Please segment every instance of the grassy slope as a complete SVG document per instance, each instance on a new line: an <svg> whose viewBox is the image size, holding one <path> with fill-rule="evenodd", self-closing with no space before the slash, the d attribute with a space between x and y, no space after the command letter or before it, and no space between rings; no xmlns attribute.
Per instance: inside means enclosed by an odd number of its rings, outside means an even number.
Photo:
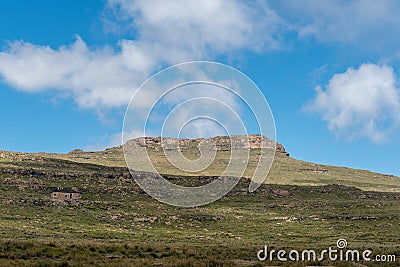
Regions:
<svg viewBox="0 0 400 267"><path fill-rule="evenodd" d="M357 187L363 190L373 191L394 192L400 192L400 179L397 177L367 171L348 168L322 165L306 162L289 157L282 153L277 152L270 172L265 182L269 184L306 185L318 185L337 184ZM90 152L74 154L61 154L43 155L57 158L70 160L75 162L100 164L106 166L121 167L125 167L126 165L121 148L115 148L99 152ZM149 155L156 168L160 173L178 175L191 175L175 168L167 161L162 151L149 150ZM219 152L213 165L201 172L194 174L198 175L216 176L221 174L225 168L230 156L228 152ZM244 176L248 178L252 177L258 158L257 150L252 150L248 166ZM198 157L195 151L189 151L185 154L190 158L194 158ZM317 172L314 170L327 170L327 172Z"/></svg>
<svg viewBox="0 0 400 267"><path fill-rule="evenodd" d="M248 181L243 180L233 192L219 201L203 207L189 209L173 207L160 203L144 194L128 176L118 149L96 153L87 153L75 155L1 153L0 170L0 266L32 265L67 266L97 265L102 266L123 266L163 264L167 266L181 266L232 265L236 262L257 265L255 253L266 244L277 248L322 249L333 246L338 238L347 238L350 248L371 249L376 253L400 255L399 239L400 225L399 205L400 193L362 191L357 188L324 184L343 184L384 191L398 191L398 178L368 172L335 167L323 166L303 162L278 154L267 182L278 183L273 185L264 185L253 194L245 194ZM76 186L82 193L82 201L75 205L59 205L51 202L50 193L58 187L63 187L66 191ZM271 190L278 188L288 190L291 196L281 198L271 194ZM397 266L395 262L386 265L368 262L368 266ZM326 261L322 264L334 264L338 266L353 266L348 263L330 263ZM163 162L158 151L152 151L158 162ZM327 173L314 173L312 169L328 169ZM169 177L173 179L193 181L190 177ZM306 266L308 263L297 263L296 266ZM283 263L274 262L277 266Z"/></svg>

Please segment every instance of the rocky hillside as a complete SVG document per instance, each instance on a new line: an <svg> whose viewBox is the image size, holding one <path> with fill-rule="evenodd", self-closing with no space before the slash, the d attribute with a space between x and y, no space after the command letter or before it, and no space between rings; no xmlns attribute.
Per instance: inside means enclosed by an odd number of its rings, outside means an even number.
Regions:
<svg viewBox="0 0 400 267"><path fill-rule="evenodd" d="M283 146L259 135L250 135L248 141L242 136L232 136L233 145L240 148L249 149L250 155L249 162L243 177L251 178L257 166L260 154L259 148L275 148L276 152L273 164L265 182L270 184L313 186L319 186L336 184L346 186L353 186L367 191L400 192L400 178L389 174L381 174L364 170L359 170L348 168L323 165L302 161L290 157ZM231 144L229 137L221 136L208 139L184 139L166 138L162 142L160 137L135 138L129 141L128 145L140 147L146 146L150 148L147 152L157 171L162 174L183 176L187 175L194 176L217 176L222 174L230 160L230 153L229 149ZM39 172L42 177L61 177L68 169L73 173L82 171L86 173L86 167L99 173L99 168L110 177L115 175L119 177L121 173L127 173L126 161L121 146L97 152L86 152L79 149L74 150L67 154L41 153L23 153L0 151L0 167L5 172L13 175L35 175ZM179 170L168 161L162 148L170 149L176 147L176 142L187 158L194 160L200 157L199 148L199 143L207 143L214 144L217 151L215 160L209 167L197 173L190 173ZM137 166L136 171L147 171L141 167L143 159L137 158Z"/></svg>

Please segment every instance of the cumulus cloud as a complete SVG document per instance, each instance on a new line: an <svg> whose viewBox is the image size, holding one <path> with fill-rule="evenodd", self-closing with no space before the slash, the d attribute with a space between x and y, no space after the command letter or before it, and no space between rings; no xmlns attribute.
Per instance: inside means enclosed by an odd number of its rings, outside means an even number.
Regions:
<svg viewBox="0 0 400 267"><path fill-rule="evenodd" d="M120 52L115 52L112 48L106 47L92 52L79 36L71 46L63 46L57 49L53 49L47 46L40 46L19 41L10 43L8 50L0 53L0 73L6 83L20 90L30 92L41 92L47 90L56 90L71 95L81 107L89 108L117 107L127 103L137 84L147 77L153 61L151 53L145 53L139 43L122 39L119 44Z"/></svg>
<svg viewBox="0 0 400 267"><path fill-rule="evenodd" d="M141 0L137 1L123 0L109 0L109 6L115 10L120 11L115 13L116 16L123 17L136 29L140 39L150 42L155 42L166 49L165 57L169 60L176 57L186 59L188 53L195 58L207 56L217 53L223 53L240 49L259 50L265 48L274 48L278 47L279 32L283 26L283 20L263 1L245 2L241 1L219 0L190 1L186 0L167 1L159 0L151 1Z"/></svg>
<svg viewBox="0 0 400 267"><path fill-rule="evenodd" d="M398 15L400 12L400 6L396 0L384 0L380 1L370 0L359 0L349 1L345 0L329 1L308 0L300 1L283 0L274 2L274 6L291 26L301 37L313 37L322 42L353 44L371 49L380 49L389 47L395 43L396 46L391 48L397 49L396 40L399 41L400 19ZM365 42L368 40L375 40L372 42Z"/></svg>
<svg viewBox="0 0 400 267"><path fill-rule="evenodd" d="M91 50L79 36L73 44L55 48L37 45L21 41L12 41L6 50L0 52L0 75L6 83L20 90L36 93L47 90L55 90L73 97L80 107L96 109L119 107L126 105L137 87L151 74L163 66L191 60L210 59L216 56L243 49L258 51L267 48L277 48L279 44L279 29L282 25L279 16L263 2L244 3L240 1L214 0L202 1L138 1L110 0L106 6L117 16L125 19L124 24L131 24L130 30L135 33L135 40L120 40L116 47L108 46Z"/></svg>
<svg viewBox="0 0 400 267"><path fill-rule="evenodd" d="M345 73L336 74L332 77L324 89L319 86L315 87L316 93L316 97L307 107L307 109L320 113L324 121L328 123L329 130L340 136L345 136L350 140L357 137L366 137L376 143L385 142L390 132L400 124L400 91L397 87L397 79L392 68L384 65L367 64L363 64L358 68L348 68Z"/></svg>

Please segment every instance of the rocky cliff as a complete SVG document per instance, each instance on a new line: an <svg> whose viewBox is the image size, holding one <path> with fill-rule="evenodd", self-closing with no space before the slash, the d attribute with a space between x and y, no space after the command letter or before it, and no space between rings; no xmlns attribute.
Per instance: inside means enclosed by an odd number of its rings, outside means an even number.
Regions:
<svg viewBox="0 0 400 267"><path fill-rule="evenodd" d="M262 135L236 135L232 136L218 136L210 138L196 138L192 139L163 137L142 137L133 139L127 142L127 146L140 147L145 147L157 150L167 149L168 150L187 150L191 148L196 148L200 145L208 145L218 151L229 151L232 147L238 149L259 149L263 148L270 149L274 149L279 152L289 155L286 151L283 145L273 141Z"/></svg>

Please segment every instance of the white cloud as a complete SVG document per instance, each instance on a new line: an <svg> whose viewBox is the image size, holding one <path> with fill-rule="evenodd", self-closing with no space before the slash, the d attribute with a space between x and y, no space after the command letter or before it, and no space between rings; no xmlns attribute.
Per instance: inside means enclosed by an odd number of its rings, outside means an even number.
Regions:
<svg viewBox="0 0 400 267"><path fill-rule="evenodd" d="M66 95L73 97L80 107L100 110L106 108L121 107L126 105L137 87L152 73L165 64L173 64L188 60L211 59L216 56L243 49L258 51L265 48L274 48L278 47L279 29L282 25L279 17L263 2L245 3L238 1L215 0L203 1L136 1L110 0L107 5L117 16L126 18L125 23L133 23L130 29L136 33L136 40L120 40L116 49L108 46L97 49L90 49L80 37L71 45L60 47L56 49L20 41L10 42L8 49L0 52L0 75L6 83L20 90L37 93L47 90L54 90L64 97Z"/></svg>
<svg viewBox="0 0 400 267"><path fill-rule="evenodd" d="M356 0L352 1L342 0L330 1L308 0L301 1L282 0L273 3L278 12L292 27L301 37L314 36L318 41L330 43L340 43L353 44L359 47L366 47L370 49L380 49L394 46L391 48L397 49L397 44L392 43L395 41L400 41L400 36L398 33L400 29L400 6L397 0L384 0L380 1L372 0Z"/></svg>
<svg viewBox="0 0 400 267"><path fill-rule="evenodd" d="M363 136L370 138L373 142L378 143L385 142L390 131L400 123L400 94L399 90L396 86L397 82L393 69L385 65L381 66L372 64L363 64L357 69L349 67L345 73L337 74L332 77L324 89L319 86L316 87L316 97L307 107L308 110L312 110L321 114L324 121L327 121L329 130L339 135L343 135L350 139Z"/></svg>
<svg viewBox="0 0 400 267"><path fill-rule="evenodd" d="M114 15L125 18L132 24L132 28L136 29L140 39L150 43L155 43L164 50L163 58L168 61L195 59L207 58L216 54L225 53L241 49L258 50L265 48L277 48L279 44L280 29L284 26L282 19L263 1L248 2L225 0L205 0L201 1L181 0L170 1L156 0L151 1L141 0L137 1L123 0L109 0L109 7L119 11Z"/></svg>
<svg viewBox="0 0 400 267"><path fill-rule="evenodd" d="M71 95L81 107L99 109L106 107L116 107L127 104L137 85L145 79L150 71L153 60L150 53L146 54L137 42L124 40L119 43L121 51L117 52L108 47L98 50L91 51L79 37L71 46L63 46L56 50L46 46L40 46L22 42L11 42L9 49L0 53L0 74L6 82L22 91L37 92L48 90L55 90Z"/></svg>

